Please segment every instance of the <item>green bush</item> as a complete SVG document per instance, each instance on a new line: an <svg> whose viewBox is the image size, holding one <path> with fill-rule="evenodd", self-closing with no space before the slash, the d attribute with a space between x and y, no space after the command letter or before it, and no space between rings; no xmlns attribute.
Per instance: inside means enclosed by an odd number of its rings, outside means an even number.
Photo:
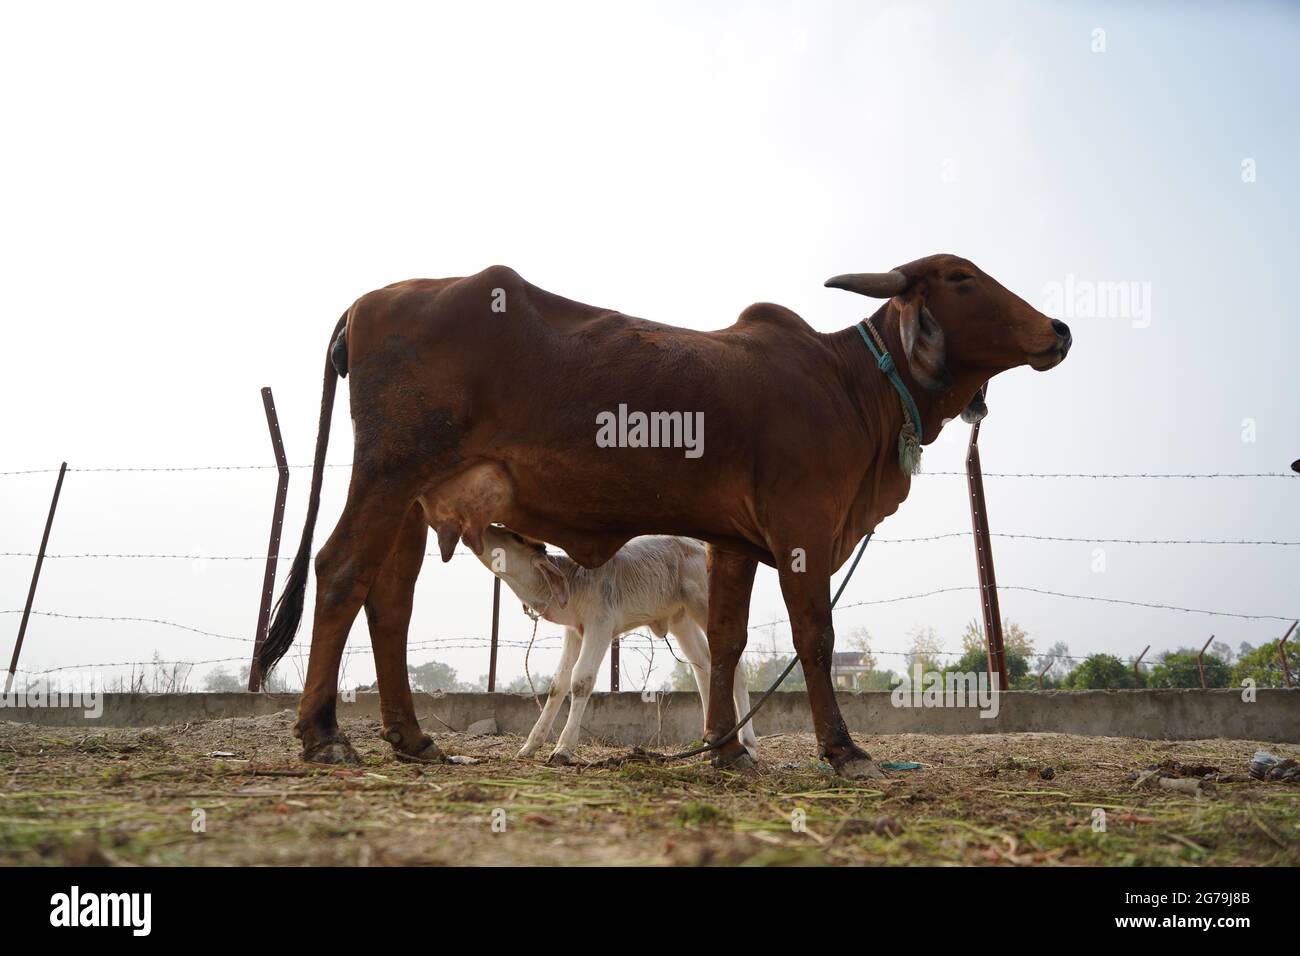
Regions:
<svg viewBox="0 0 1300 956"><path fill-rule="evenodd" d="M1279 658L1277 642L1271 641L1244 654L1238 661L1232 671L1231 686L1240 686L1243 680L1254 679L1256 687L1277 688L1285 686L1283 672ZM1300 681L1300 641L1287 641L1287 659L1293 681Z"/></svg>
<svg viewBox="0 0 1300 956"><path fill-rule="evenodd" d="M869 672L858 676L855 692L873 691L890 691L899 682L900 678L893 670L882 670L874 669Z"/></svg>
<svg viewBox="0 0 1300 956"><path fill-rule="evenodd" d="M766 691L790 662L793 655L769 657L758 663L748 661L744 669L749 691ZM779 687L782 691L806 690L806 682L801 663L797 663Z"/></svg>
<svg viewBox="0 0 1300 956"><path fill-rule="evenodd" d="M1026 689L1036 686L1036 681L1029 673L1030 668L1028 659L1010 648L1006 648L1006 654L1008 675L1013 689ZM953 664L941 668L946 673L975 673L984 672L988 670L987 651L981 647L972 647Z"/></svg>
<svg viewBox="0 0 1300 956"><path fill-rule="evenodd" d="M1148 686L1156 688L1199 688L1201 683L1195 650L1182 649L1161 654L1148 679ZM1220 658L1208 654L1203 657L1206 687L1228 687L1231 674L1231 667Z"/></svg>
<svg viewBox="0 0 1300 956"><path fill-rule="evenodd" d="M1105 654L1093 654L1083 661L1069 674L1064 685L1076 689L1118 689L1133 688L1137 686L1134 673L1130 667L1113 655Z"/></svg>

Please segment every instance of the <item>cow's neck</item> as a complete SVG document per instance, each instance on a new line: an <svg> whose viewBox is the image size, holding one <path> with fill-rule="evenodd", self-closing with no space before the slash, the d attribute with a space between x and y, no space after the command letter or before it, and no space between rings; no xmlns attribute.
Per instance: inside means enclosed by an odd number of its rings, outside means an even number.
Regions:
<svg viewBox="0 0 1300 956"><path fill-rule="evenodd" d="M910 492L911 476L900 468L897 439L905 421L901 399L868 350L856 328L852 327L828 336L839 359L843 387L855 407L861 431L863 453L862 470L854 505L845 519L835 543L834 567L839 567L848 557L861 536L874 530L882 519L894 513ZM923 387L912 377L903 349L896 319L885 305L870 319L882 336L903 381L915 400L921 418L923 445L935 441L945 420L958 417L987 378L988 374L956 369L952 388L941 393Z"/></svg>
<svg viewBox="0 0 1300 956"><path fill-rule="evenodd" d="M945 423L958 417L996 370L955 367L950 363L948 367L954 385L942 392L932 390L918 383L912 375L901 340L896 314L887 302L872 316L870 321L883 338L901 378L915 401L921 417L923 445L929 445L935 441ZM896 411L900 430L903 422L901 401L891 387L884 396L887 405ZM840 333L847 338L856 337L863 352L867 350L853 328ZM884 375L877 370L876 374L887 384ZM866 360L868 364L875 364L868 353Z"/></svg>

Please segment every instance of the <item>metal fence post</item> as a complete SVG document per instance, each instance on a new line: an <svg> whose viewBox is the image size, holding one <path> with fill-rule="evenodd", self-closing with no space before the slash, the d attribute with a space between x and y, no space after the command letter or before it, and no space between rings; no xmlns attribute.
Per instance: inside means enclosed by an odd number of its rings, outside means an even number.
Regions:
<svg viewBox="0 0 1300 956"><path fill-rule="evenodd" d="M610 675L611 687L611 692L615 693L619 692L619 639L615 637L611 645L610 655L611 665Z"/></svg>
<svg viewBox="0 0 1300 956"><path fill-rule="evenodd" d="M1142 681L1139 666L1142 660L1150 649L1150 645L1147 645L1138 657L1134 660L1133 665L1136 686L1141 687Z"/></svg>
<svg viewBox="0 0 1300 956"><path fill-rule="evenodd" d="M491 693L495 692L498 649L499 615L500 606L501 584L500 578L494 575L490 649L490 658L487 685L487 691Z"/></svg>
<svg viewBox="0 0 1300 956"><path fill-rule="evenodd" d="M5 695L11 691L27 627L54 517L68 463L62 462L59 470L33 573L25 606L5 683Z"/></svg>
<svg viewBox="0 0 1300 956"><path fill-rule="evenodd" d="M1214 635L1212 634L1200 651L1197 654L1197 661L1200 679L1200 683L1202 690L1207 688L1203 660L1203 656L1206 650L1214 639Z"/></svg>
<svg viewBox="0 0 1300 956"><path fill-rule="evenodd" d="M283 446L281 433L270 387L263 387L261 392L273 449L279 474L265 569L252 659L250 665L248 688L249 692L260 691L263 677L258 662L258 656L267 634L272 603L289 477L289 470Z"/></svg>
<svg viewBox="0 0 1300 956"><path fill-rule="evenodd" d="M1278 647L1280 662L1283 671L1285 686L1289 688L1293 686L1292 681L1292 677L1286 657L1285 646L1292 633L1300 622L1294 621L1279 642Z"/></svg>
<svg viewBox="0 0 1300 956"><path fill-rule="evenodd" d="M1000 690L1010 689L997 589L978 445L980 423L976 422L972 427L966 463L973 533L975 543L980 595L986 636L989 674L997 676ZM979 394L986 395L986 384Z"/></svg>

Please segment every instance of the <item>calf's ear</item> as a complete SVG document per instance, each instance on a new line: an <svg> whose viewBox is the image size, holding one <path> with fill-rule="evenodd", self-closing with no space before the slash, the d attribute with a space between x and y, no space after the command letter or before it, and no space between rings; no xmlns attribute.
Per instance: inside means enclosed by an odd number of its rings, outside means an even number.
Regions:
<svg viewBox="0 0 1300 956"><path fill-rule="evenodd" d="M899 313L899 331L912 377L925 388L940 391L947 390L952 384L952 379L944 363L945 357L944 333L942 328L929 311L920 292L915 290L909 294L896 297L890 301Z"/></svg>
<svg viewBox="0 0 1300 956"><path fill-rule="evenodd" d="M562 609L566 607L569 601L570 593L568 580L548 557L540 556L535 560L534 565L543 576L551 590L551 603Z"/></svg>

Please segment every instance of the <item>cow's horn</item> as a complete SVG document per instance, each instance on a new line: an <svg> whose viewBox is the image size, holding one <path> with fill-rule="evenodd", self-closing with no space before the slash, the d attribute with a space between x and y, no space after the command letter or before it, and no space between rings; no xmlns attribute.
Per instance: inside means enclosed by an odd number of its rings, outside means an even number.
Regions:
<svg viewBox="0 0 1300 956"><path fill-rule="evenodd" d="M838 275L824 282L826 287L843 289L874 298L889 298L901 293L906 287L909 279L898 269L883 273L862 273Z"/></svg>

